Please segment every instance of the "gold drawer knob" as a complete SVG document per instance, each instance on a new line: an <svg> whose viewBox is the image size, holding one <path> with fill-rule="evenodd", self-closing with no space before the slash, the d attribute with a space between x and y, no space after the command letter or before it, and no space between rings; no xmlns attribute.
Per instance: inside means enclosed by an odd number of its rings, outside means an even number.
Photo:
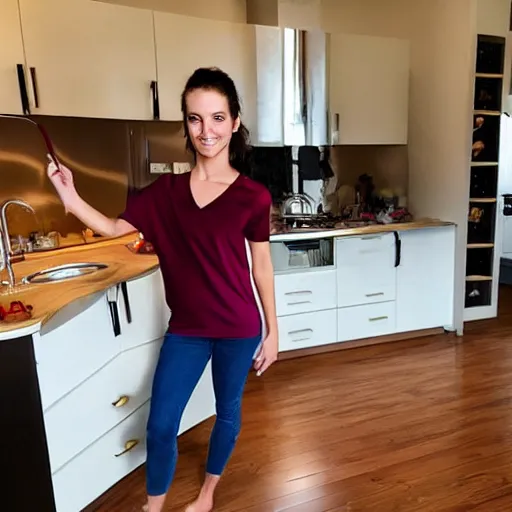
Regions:
<svg viewBox="0 0 512 512"><path fill-rule="evenodd" d="M116 401L112 403L113 406L117 408L118 408L122 407L128 403L129 399L129 397L125 395L123 395Z"/></svg>
<svg viewBox="0 0 512 512"><path fill-rule="evenodd" d="M124 450L121 452L115 455L115 457L119 457L127 453L137 446L139 444L139 440L137 439L133 439L127 441L124 446Z"/></svg>

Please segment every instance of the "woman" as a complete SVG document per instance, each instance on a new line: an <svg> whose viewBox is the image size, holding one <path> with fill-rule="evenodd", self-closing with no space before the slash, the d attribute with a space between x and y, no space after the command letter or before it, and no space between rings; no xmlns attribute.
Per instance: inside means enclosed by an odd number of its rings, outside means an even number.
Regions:
<svg viewBox="0 0 512 512"><path fill-rule="evenodd" d="M241 399L247 376L253 362L259 376L277 359L278 345L273 272L269 244L271 197L266 188L240 173L246 155L248 132L241 122L239 98L233 81L222 70L200 68L189 79L181 98L187 148L193 152L196 162L190 173L178 175L168 174L162 176L131 199L118 219L109 219L84 202L75 190L71 171L62 165L58 168L52 161L48 167L48 174L66 209L95 231L106 236L119 236L138 230L152 243L158 256L166 290L166 299L172 314L155 373L147 431L147 511L161 512L175 470L177 455L177 434L182 413L210 357L216 401L216 421L210 438L205 479L197 499L187 508L187 512L209 512L213 507L214 490L233 450L239 433ZM263 308L267 334L262 342L262 324L252 285L246 249L246 239L250 248L254 279Z"/></svg>

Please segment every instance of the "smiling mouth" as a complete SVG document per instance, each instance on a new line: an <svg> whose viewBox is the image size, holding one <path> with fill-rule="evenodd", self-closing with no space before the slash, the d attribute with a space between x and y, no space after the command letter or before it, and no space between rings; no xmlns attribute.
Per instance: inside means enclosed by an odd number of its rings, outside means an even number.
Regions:
<svg viewBox="0 0 512 512"><path fill-rule="evenodd" d="M204 145L208 146L212 146L216 143L217 139L215 138L200 138L201 143Z"/></svg>

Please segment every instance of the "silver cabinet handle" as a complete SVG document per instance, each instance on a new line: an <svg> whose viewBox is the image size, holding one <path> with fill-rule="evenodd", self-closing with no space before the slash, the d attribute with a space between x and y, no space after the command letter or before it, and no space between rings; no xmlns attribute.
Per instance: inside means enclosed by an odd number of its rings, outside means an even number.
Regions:
<svg viewBox="0 0 512 512"><path fill-rule="evenodd" d="M309 300L304 300L306 301L303 301L287 302L288 307L289 306L305 304L309 304L312 302Z"/></svg>
<svg viewBox="0 0 512 512"><path fill-rule="evenodd" d="M286 292L285 295L297 295L308 294L308 295L313 293L312 291L308 290L300 290L298 291Z"/></svg>
<svg viewBox="0 0 512 512"><path fill-rule="evenodd" d="M302 333L312 333L313 331L313 329L307 328L305 329L296 330L290 331L289 330L288 335L290 335Z"/></svg>
<svg viewBox="0 0 512 512"><path fill-rule="evenodd" d="M374 293L366 294L365 296L370 298L373 297L382 296L385 294L382 292L376 292L378 293Z"/></svg>
<svg viewBox="0 0 512 512"><path fill-rule="evenodd" d="M378 321L387 320L388 318L388 316L381 316L379 317L369 318L369 322L374 322Z"/></svg>

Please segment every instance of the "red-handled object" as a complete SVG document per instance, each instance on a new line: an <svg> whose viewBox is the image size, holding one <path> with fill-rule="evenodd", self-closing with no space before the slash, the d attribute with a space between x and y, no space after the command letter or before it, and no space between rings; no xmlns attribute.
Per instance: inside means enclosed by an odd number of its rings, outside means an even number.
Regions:
<svg viewBox="0 0 512 512"><path fill-rule="evenodd" d="M21 301L11 301L10 307L7 311L2 307L0 305L0 319L5 322L19 322L30 319L32 316L33 307L30 305L26 305Z"/></svg>
<svg viewBox="0 0 512 512"><path fill-rule="evenodd" d="M43 138L47 149L48 153L53 160L56 166L59 167L59 161L56 155L53 144L45 128L41 125L35 121L25 116L5 114L0 114L0 118L8 118L17 119L22 121L26 121L36 126Z"/></svg>

